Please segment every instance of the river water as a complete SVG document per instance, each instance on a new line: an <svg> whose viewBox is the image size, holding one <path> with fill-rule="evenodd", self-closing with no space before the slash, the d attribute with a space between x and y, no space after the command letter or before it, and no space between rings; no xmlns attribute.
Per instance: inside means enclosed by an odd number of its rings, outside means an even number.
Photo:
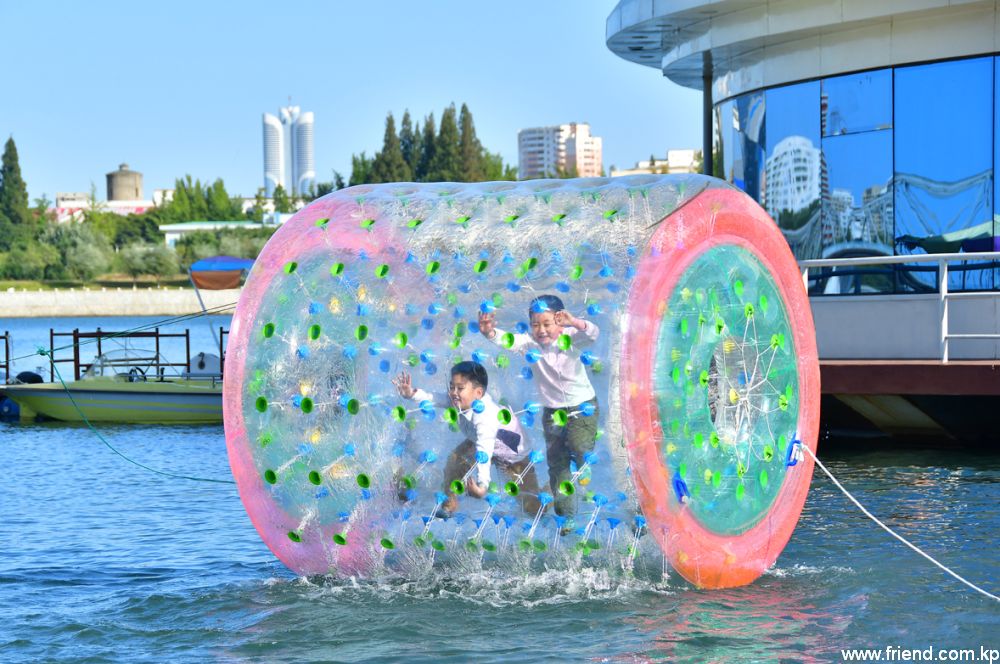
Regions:
<svg viewBox="0 0 1000 664"><path fill-rule="evenodd" d="M0 507L0 661L177 661L346 661L528 661L841 661L842 648L975 649L1000 647L1000 604L972 592L897 542L869 521L817 470L800 524L776 566L751 586L727 591L699 591L662 568L660 558L647 546L631 572L591 566L459 574L440 568L415 577L333 580L296 578L275 559L257 536L232 485L161 477L122 459L85 426L0 423L4 484ZM820 445L820 458L858 499L893 528L962 575L996 593L1000 590L1000 454L893 449L843 453ZM99 431L118 451L147 466L177 474L224 480L230 476L222 426L104 426ZM49 321L13 320L0 323L15 334L17 354L47 343ZM146 319L64 319L54 322L60 330L135 327ZM207 326L192 324L193 349L212 347ZM31 369L33 359L16 366Z"/></svg>

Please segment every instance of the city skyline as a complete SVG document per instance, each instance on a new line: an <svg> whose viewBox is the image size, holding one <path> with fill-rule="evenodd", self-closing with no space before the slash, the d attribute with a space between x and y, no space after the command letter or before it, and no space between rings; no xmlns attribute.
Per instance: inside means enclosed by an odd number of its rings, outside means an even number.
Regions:
<svg viewBox="0 0 1000 664"><path fill-rule="evenodd" d="M604 141L604 167L627 167L653 153L700 146L700 93L671 84L659 72L624 61L606 48L604 24L615 3L508 3L502 7L447 0L427 6L395 2L369 5L304 2L292 16L277 15L265 4L249 2L235 11L225 6L188 2L143 5L139 19L126 3L109 2L97 8L66 2L0 4L0 21L12 28L4 40L11 52L33 53L7 72L0 111L0 136L14 138L31 199L63 192L89 191L91 182L102 185L109 166L125 162L142 171L147 189L167 188L186 174L206 182L222 177L230 194L252 197L262 185L261 112L285 101L316 113L315 154L317 181L332 181L334 169L348 178L353 155L381 150L385 114L391 110L398 122L406 109L416 121L434 113L436 122L447 105L466 103L474 114L479 141L509 164L517 164L517 131L522 128L585 120ZM515 35L518 43L533 43L530 63L513 54L500 65L496 59ZM46 31L46 48L38 50L31 35ZM573 42L572 58L566 58L566 39L550 39L556 31ZM113 63L113 78L97 77ZM378 48L370 48L373 34L378 34Z"/></svg>

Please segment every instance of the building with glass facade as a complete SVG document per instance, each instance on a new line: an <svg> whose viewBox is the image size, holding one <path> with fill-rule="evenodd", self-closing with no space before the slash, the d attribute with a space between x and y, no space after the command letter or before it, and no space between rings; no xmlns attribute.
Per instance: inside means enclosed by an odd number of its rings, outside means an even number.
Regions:
<svg viewBox="0 0 1000 664"><path fill-rule="evenodd" d="M986 251L1000 248L996 206L997 92L1000 12L996 2L950 2L943 0L869 2L865 0L697 1L621 0L607 19L607 47L626 60L657 68L676 83L705 91L707 171L740 187L757 200L778 223L798 259ZM853 292L920 292L934 288L934 275L913 266L854 280ZM950 265L950 290L1000 289L1000 278L988 264L960 261ZM839 288L818 284L816 291L836 292Z"/></svg>

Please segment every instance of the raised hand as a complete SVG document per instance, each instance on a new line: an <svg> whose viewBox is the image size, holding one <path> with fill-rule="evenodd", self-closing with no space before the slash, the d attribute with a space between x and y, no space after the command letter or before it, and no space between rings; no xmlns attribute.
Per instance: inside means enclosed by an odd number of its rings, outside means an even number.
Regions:
<svg viewBox="0 0 1000 664"><path fill-rule="evenodd" d="M401 372L397 377L392 380L393 385L396 387L398 392L401 397L408 399L412 398L416 390L412 385L412 380L410 374L406 372Z"/></svg>
<svg viewBox="0 0 1000 664"><path fill-rule="evenodd" d="M554 322L558 325L564 327L579 327L577 319L566 310L561 310L554 313Z"/></svg>

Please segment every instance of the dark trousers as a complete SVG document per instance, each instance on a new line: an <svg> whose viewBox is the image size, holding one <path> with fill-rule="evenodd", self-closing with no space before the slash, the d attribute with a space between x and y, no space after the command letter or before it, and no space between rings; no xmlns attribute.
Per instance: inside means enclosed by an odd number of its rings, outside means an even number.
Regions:
<svg viewBox="0 0 1000 664"><path fill-rule="evenodd" d="M462 478L474 463L476 450L476 446L474 441L466 439L456 447L448 457L443 478L444 492L450 496L449 501L454 500L450 487L451 482ZM534 467L525 474L519 487L518 499L526 514L535 515L540 505L537 495L540 491ZM515 462L507 462L493 456L492 464L504 475L513 480L515 476L521 474L530 463L528 457Z"/></svg>
<svg viewBox="0 0 1000 664"><path fill-rule="evenodd" d="M551 491L554 497L555 512L559 515L568 517L575 515L576 501L574 496L566 496L559 492L560 483L571 480L570 462L574 461L579 469L584 463L583 456L594 450L597 434L599 415L598 401L594 398L587 402L593 404L595 409L591 416L577 415L569 418L564 427L553 422L553 414L560 409L543 408L543 429L545 438ZM562 409L568 414L578 411L583 404Z"/></svg>

